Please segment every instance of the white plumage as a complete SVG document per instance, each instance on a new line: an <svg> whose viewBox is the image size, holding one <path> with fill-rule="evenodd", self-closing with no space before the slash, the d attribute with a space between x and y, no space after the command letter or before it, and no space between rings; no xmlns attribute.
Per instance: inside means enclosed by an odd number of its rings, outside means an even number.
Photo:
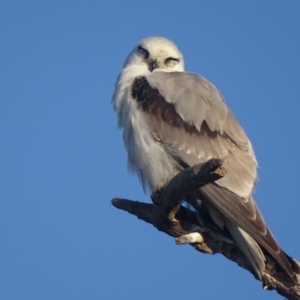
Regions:
<svg viewBox="0 0 300 300"><path fill-rule="evenodd" d="M261 250L261 246L271 254L288 275L291 280L295 282L295 275L292 266L292 259L283 253L265 223L251 195L256 181L257 171L257 162L250 141L230 110L226 105L221 94L209 81L198 75L185 72L183 56L174 43L162 37L152 37L140 41L134 48L125 61L124 67L118 78L113 99L114 108L118 113L119 126L123 128L123 136L128 155L128 163L129 169L138 175L144 187L149 187L151 191L159 189L171 178L182 169L213 158L225 159L224 166L228 171L226 176L214 184L207 185L199 189L198 198L202 201L190 201L195 209L209 215L216 225L223 229L227 228L235 242L247 258L259 278L265 267L265 256Z"/></svg>

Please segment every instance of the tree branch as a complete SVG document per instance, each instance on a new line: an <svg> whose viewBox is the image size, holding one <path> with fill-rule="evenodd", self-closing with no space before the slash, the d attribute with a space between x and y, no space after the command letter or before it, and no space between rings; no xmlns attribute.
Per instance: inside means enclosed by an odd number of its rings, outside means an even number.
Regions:
<svg viewBox="0 0 300 300"><path fill-rule="evenodd" d="M175 176L157 193L152 195L153 204L144 203L125 199L116 198L112 200L112 204L117 208L124 210L151 224L160 230L175 238L177 244L189 244L197 250L203 253L213 254L220 253L240 266L255 275L246 259L242 253L228 236L213 224L208 223L204 226L200 225L194 212L181 205L182 200L195 189L217 180L226 175L226 171L222 166L222 161L218 159L213 159L203 164L199 164L193 167L186 169ZM264 289L270 290L275 289L280 295L292 300L300 300L300 284L294 286L287 280L284 272L276 268L276 263L271 256L266 255L266 269L261 279Z"/></svg>

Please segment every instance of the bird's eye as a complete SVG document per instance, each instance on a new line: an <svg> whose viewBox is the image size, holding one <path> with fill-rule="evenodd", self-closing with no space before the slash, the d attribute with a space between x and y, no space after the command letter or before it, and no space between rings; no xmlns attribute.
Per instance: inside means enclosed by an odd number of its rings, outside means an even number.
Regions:
<svg viewBox="0 0 300 300"><path fill-rule="evenodd" d="M179 63L180 59L178 58L170 57L166 59L164 63L165 63L166 66L171 68L175 66L175 65Z"/></svg>
<svg viewBox="0 0 300 300"><path fill-rule="evenodd" d="M143 57L144 59L148 59L149 57L149 52L147 50L140 46L138 46L138 52L139 56Z"/></svg>

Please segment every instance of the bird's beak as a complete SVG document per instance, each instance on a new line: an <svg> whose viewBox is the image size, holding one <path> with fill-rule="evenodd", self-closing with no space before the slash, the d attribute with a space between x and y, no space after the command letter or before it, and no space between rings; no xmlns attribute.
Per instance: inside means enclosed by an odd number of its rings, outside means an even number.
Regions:
<svg viewBox="0 0 300 300"><path fill-rule="evenodd" d="M154 72L152 71L157 68L159 65L157 61L158 60L153 60L153 59L149 61L148 64L150 72Z"/></svg>

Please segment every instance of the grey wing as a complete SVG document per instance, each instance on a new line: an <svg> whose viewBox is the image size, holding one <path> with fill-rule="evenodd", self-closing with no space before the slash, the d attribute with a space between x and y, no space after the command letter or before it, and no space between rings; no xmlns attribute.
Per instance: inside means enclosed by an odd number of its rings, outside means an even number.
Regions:
<svg viewBox="0 0 300 300"><path fill-rule="evenodd" d="M257 177L257 162L251 144L242 128L223 100L222 96L216 88L205 79L195 74L178 72L170 73L157 72L147 76L148 86L143 88L150 90L149 99L145 99L142 105L147 117L155 139L165 145L166 149L178 164L182 166L189 166L206 161L211 158L220 158L225 160L224 165L228 172L225 177L213 184L207 185L200 189L201 194L231 221L247 233L273 256L285 270L290 277L294 280L294 274L289 259L283 252L267 227L260 212L251 195Z"/></svg>
<svg viewBox="0 0 300 300"><path fill-rule="evenodd" d="M233 114L224 102L221 94L211 83L204 78L195 74L178 72L170 73L157 72L150 75L147 79L151 87L157 89L166 102L174 106L173 114L175 114L172 120L172 113L168 111L169 118L162 117L154 122L161 137L164 140L175 149L179 150L181 158L189 165L193 165L200 162L206 161L211 158L218 158L225 159L224 166L229 172L225 177L217 182L217 184L230 190L242 197L248 197L252 192L256 180L257 172L257 162L251 144L244 131L235 118ZM180 117L183 122L175 128L172 123L176 117ZM170 111L171 107L165 110Z"/></svg>

